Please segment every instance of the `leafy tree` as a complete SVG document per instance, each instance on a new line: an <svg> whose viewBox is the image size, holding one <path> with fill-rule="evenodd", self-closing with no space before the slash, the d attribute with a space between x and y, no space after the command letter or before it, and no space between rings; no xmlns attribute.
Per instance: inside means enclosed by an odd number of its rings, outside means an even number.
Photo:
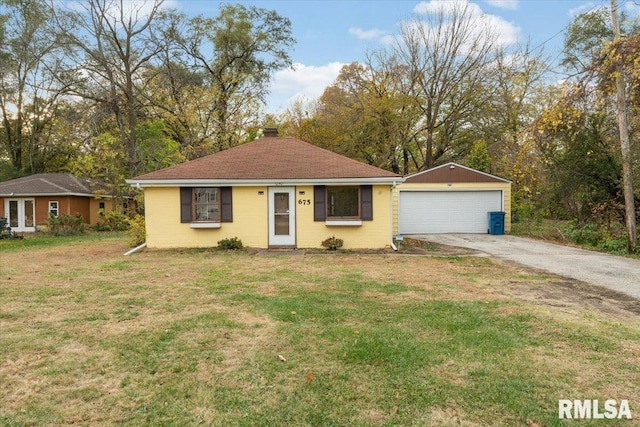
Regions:
<svg viewBox="0 0 640 427"><path fill-rule="evenodd" d="M117 134L105 131L88 137L80 148L83 152L83 155L77 157L70 162L68 166L70 171L78 176L83 176L99 179L108 184L111 188L111 195L118 195L128 175L128 169L126 165L126 156L121 147Z"/></svg>
<svg viewBox="0 0 640 427"><path fill-rule="evenodd" d="M512 183L512 208L515 214L521 218L547 212L541 187L545 181L545 170L535 144L535 135L532 131L532 125L543 111L557 100L558 88L548 81L548 66L541 51L534 52L529 46L525 45L509 51L499 50L493 63L488 65L488 75L483 83L482 104L475 107L476 111L468 121L467 128L467 137L470 142L470 149L462 159L465 164L490 173L510 179Z"/></svg>
<svg viewBox="0 0 640 427"><path fill-rule="evenodd" d="M214 18L199 16L187 20L184 16L173 14L167 37L175 46L171 58L181 61L182 67L190 66L203 80L203 91L195 94L207 100L199 107L207 109L199 117L207 117L205 130L212 135L214 151L220 151L246 141L245 129L257 126L259 108L264 104L272 72L292 64L288 52L294 43L291 33L291 22L275 12L250 6L228 4L220 6L220 14Z"/></svg>
<svg viewBox="0 0 640 427"><path fill-rule="evenodd" d="M57 121L57 115L60 111L56 105L65 88L57 83L53 77L62 70L64 58L62 47L50 25L52 10L47 5L35 0L0 0L0 7L0 100L0 109L2 116L2 123L0 127L0 144L10 163L11 175L26 175L44 171L49 167L48 160L56 154L50 134Z"/></svg>
<svg viewBox="0 0 640 427"><path fill-rule="evenodd" d="M138 124L137 133L138 140L137 147L137 155L140 160L139 173L145 173L171 166L184 162L185 159L181 153L179 144L174 140L166 136L165 127L165 123L159 120L147 121Z"/></svg>
<svg viewBox="0 0 640 427"><path fill-rule="evenodd" d="M488 94L483 105L470 120L480 141L484 141L492 161L489 172L510 176L510 170L527 134L527 129L543 110L545 106L551 103L552 98L549 94L549 87L546 81L546 71L548 67L540 54L533 54L527 45L526 47L510 52L500 51L495 58L494 63L489 66L490 72L483 88Z"/></svg>
<svg viewBox="0 0 640 427"><path fill-rule="evenodd" d="M619 156L611 141L612 119L604 114L576 108L575 106L565 104L546 110L536 124L536 133L540 152L547 167L549 178L548 193L550 197L546 202L556 216L575 219L581 222L598 221L605 223L624 218L624 201L621 190L622 180Z"/></svg>
<svg viewBox="0 0 640 427"><path fill-rule="evenodd" d="M491 159L488 151L486 142L482 140L478 140L474 142L467 158L467 166L482 171L489 172L491 164Z"/></svg>
<svg viewBox="0 0 640 427"><path fill-rule="evenodd" d="M161 53L163 64L147 72L150 76L144 95L149 106L148 115L164 123L163 132L179 145L180 152L186 159L194 159L213 152L212 142L214 131L215 121L213 117L214 99L210 89L205 86L203 74L191 71L188 67L180 63L173 61L170 49L166 49Z"/></svg>
<svg viewBox="0 0 640 427"><path fill-rule="evenodd" d="M615 155L622 173L622 180L618 182L617 195L624 194L624 207L629 252L633 252L637 244L637 213L635 209L637 195L634 194L634 177L638 179L638 168L633 159L638 159L637 141L634 141L634 131L638 125L637 119L632 115L630 122L627 118L628 110L635 110L639 107L633 83L626 85L626 75L632 75L637 67L636 57L629 57L624 53L628 48L627 40L633 40L639 30L627 21L622 26L618 25L618 16L615 6L616 2L612 0L613 14L608 10L586 13L575 19L570 28L565 43L565 64L576 70L579 78L572 81L578 89L569 99L562 100L565 104L569 103L574 107L578 103L589 102L583 109L591 116L602 116L608 118L602 121L605 129L602 133L603 139L611 150L616 146ZM606 191L609 186L608 181L604 180L601 185L614 201L613 191ZM617 104L618 125L616 125L614 105ZM619 38L620 31L628 35L623 38ZM586 61L579 62L576 58L585 57Z"/></svg>
<svg viewBox="0 0 640 427"><path fill-rule="evenodd" d="M369 55L364 64L354 63L344 66L334 84L327 88L320 99L316 115L317 127L324 130L315 134L310 141L364 162L399 173L408 173L410 166L410 159L416 151L415 136L415 125L419 118L418 111L413 101L407 94L408 79L405 67L397 62L397 58L380 51Z"/></svg>
<svg viewBox="0 0 640 427"><path fill-rule="evenodd" d="M612 40L612 34L610 26L611 18L610 9L602 8L577 15L567 29L566 36L564 42L563 56L561 64L572 73L578 75L592 70L595 60L600 54L605 42Z"/></svg>

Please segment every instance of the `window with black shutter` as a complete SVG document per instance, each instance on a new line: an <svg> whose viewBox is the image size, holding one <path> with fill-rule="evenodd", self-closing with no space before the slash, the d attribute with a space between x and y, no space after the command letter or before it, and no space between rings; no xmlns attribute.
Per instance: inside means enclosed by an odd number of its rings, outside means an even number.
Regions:
<svg viewBox="0 0 640 427"><path fill-rule="evenodd" d="M210 222L214 223L223 222L232 222L233 218L232 209L232 187L180 187L180 207L181 223L206 222Z"/></svg>
<svg viewBox="0 0 640 427"><path fill-rule="evenodd" d="M347 220L354 220L373 221L373 194L371 185L364 185L360 186L314 186L314 221Z"/></svg>

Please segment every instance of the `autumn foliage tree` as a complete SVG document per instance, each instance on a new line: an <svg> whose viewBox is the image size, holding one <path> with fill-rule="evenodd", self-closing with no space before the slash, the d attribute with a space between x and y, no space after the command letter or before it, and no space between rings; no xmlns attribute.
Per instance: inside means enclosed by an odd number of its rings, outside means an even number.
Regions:
<svg viewBox="0 0 640 427"><path fill-rule="evenodd" d="M406 67L398 63L397 59L382 52L369 54L365 63L354 63L344 66L334 84L327 88L319 100L313 121L307 122L307 132L310 125L316 129L309 140L324 147L367 163L390 170L396 173L407 173L411 166L410 161L415 151L415 122L418 118L417 111L407 91L407 78Z"/></svg>
<svg viewBox="0 0 640 427"><path fill-rule="evenodd" d="M625 159L620 147L616 109L616 80L621 74L632 75L637 67L637 58L627 41L636 38L638 33L632 26L624 26L630 37L619 42L612 43L611 14L609 10L604 9L585 13L577 17L567 31L563 63L573 75L563 84L563 91L553 104L539 115L532 133L544 160L550 198L542 204L558 216L574 219L578 224L593 224L603 229L623 228L628 216L629 200L633 202L638 196L627 196L627 183L638 182L638 153L637 130L638 122L632 113L628 128L631 133L631 155L637 162L630 165L631 177L626 179L623 174ZM629 111L636 111L640 106L635 95L633 78L626 87L629 96L625 97ZM630 241L628 247L633 250Z"/></svg>
<svg viewBox="0 0 640 427"><path fill-rule="evenodd" d="M165 67L169 73L167 77L171 79L176 76L171 67L173 61L184 69L190 69L202 79L202 86L189 96L201 97L203 101L199 105L205 111L198 111L200 123L207 123L200 130L208 133L212 143L209 152L217 152L237 145L247 140L247 128L257 127L258 114L268 92L270 79L275 70L292 65L288 50L296 43L291 34L291 21L275 12L253 6L249 7L240 4L234 5L221 5L219 15L214 18L199 16L188 19L184 15L173 14L171 24L165 35L170 44L171 57L165 57ZM173 91L173 101L184 100L184 94Z"/></svg>

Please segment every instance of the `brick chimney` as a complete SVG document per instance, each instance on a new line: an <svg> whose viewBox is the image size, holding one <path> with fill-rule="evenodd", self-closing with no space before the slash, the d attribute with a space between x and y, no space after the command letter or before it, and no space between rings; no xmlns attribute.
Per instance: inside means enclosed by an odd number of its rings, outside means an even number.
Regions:
<svg viewBox="0 0 640 427"><path fill-rule="evenodd" d="M264 128L263 131L263 136L266 137L278 137L278 129L276 128Z"/></svg>

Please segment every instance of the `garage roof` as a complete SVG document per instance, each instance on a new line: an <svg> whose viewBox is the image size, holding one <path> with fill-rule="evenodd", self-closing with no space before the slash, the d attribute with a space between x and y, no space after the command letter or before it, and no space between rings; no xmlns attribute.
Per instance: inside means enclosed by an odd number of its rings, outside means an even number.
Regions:
<svg viewBox="0 0 640 427"><path fill-rule="evenodd" d="M409 175L405 177L405 183L474 183L478 182L487 183L497 182L502 183L511 183L511 181L477 170L452 162L451 162L420 172Z"/></svg>

